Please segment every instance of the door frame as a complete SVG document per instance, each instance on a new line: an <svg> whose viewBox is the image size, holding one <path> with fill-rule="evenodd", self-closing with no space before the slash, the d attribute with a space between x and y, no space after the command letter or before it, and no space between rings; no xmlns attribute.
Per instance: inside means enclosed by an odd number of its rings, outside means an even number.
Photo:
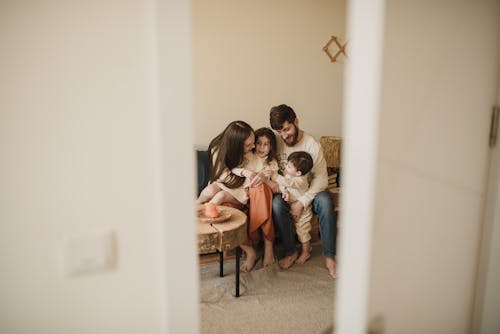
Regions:
<svg viewBox="0 0 500 334"><path fill-rule="evenodd" d="M165 275L164 289L165 305L160 306L166 310L164 327L166 333L196 333L200 331L199 296L199 271L194 203L195 195L195 165L192 79L191 44L191 15L190 0L151 0L151 30L154 37L153 76L153 98L156 112L153 121L157 132L153 136L154 146L158 169L156 177L159 181L156 197L155 212L163 228L162 238L157 251L161 253Z"/></svg>
<svg viewBox="0 0 500 334"><path fill-rule="evenodd" d="M381 73L383 53L382 51L384 32L385 0L368 1L350 0L348 4L347 19L347 29L349 44L349 60L346 68L343 119L344 146L342 159L343 163L343 183L341 220L347 222L342 225L338 260L339 264L339 274L335 311L335 333L366 333L371 260L371 247L372 229L374 217L373 212L375 196L376 162L378 147L378 132L380 108Z"/></svg>
<svg viewBox="0 0 500 334"><path fill-rule="evenodd" d="M497 309L500 304L500 289L496 284L500 279L500 147L500 141L497 137L496 147L490 148L487 176L486 181L486 198L484 203L483 214L479 246L475 294L471 325L471 333L492 333L499 328L500 322L498 315ZM498 78L496 106L500 106L500 72Z"/></svg>
<svg viewBox="0 0 500 334"><path fill-rule="evenodd" d="M158 133L154 139L158 154L160 179L158 213L164 227L162 251L166 253L165 268L166 332L199 332L200 317L199 310L199 289L195 232L194 197L193 109L192 105L191 23L190 0L152 0L152 19L157 48L156 70L158 69L154 98L157 102ZM343 129L345 144L343 152L344 171L343 178L343 205L341 219L352 223L343 225L338 251L339 273L335 313L336 333L366 333L371 239L371 230L373 219L374 189L378 131L378 125L385 0L366 1L358 0L348 0L348 31L350 43L350 58L347 64ZM180 166L192 166L187 168L177 168ZM174 120L177 126L171 126ZM363 95L363 99L355 98Z"/></svg>

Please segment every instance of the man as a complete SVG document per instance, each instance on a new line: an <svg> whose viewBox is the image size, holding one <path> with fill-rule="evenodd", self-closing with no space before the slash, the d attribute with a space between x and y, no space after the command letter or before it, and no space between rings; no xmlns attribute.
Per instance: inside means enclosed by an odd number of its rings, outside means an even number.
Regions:
<svg viewBox="0 0 500 334"><path fill-rule="evenodd" d="M304 208L311 204L313 212L319 216L319 225L325 263L330 275L334 278L336 277L336 265L335 258L336 254L337 218L332 197L326 189L328 182L327 167L320 144L311 136L299 128L299 121L293 109L283 104L270 108L270 125L278 134L277 142L278 162L281 172L286 165L288 156L292 153L298 151L308 152L313 158L314 164L310 173L312 178L307 192L290 205L278 194L274 196L272 209L274 224L280 235L283 243L285 257L279 261L279 266L283 269L287 269L294 264L298 256L295 244L294 220L300 217Z"/></svg>

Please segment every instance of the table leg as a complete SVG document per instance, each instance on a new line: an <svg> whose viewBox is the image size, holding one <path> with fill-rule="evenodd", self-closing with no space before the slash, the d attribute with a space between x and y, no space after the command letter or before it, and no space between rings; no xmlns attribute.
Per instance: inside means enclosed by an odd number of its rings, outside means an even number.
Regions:
<svg viewBox="0 0 500 334"><path fill-rule="evenodd" d="M238 245L236 248L236 281L235 285L236 287L236 291L235 296L238 297L240 296L240 290L239 292L240 284L240 263L241 249Z"/></svg>
<svg viewBox="0 0 500 334"><path fill-rule="evenodd" d="M224 255L223 251L218 251L219 253L220 272L219 274L221 278L222 277L224 276L223 265L224 259Z"/></svg>

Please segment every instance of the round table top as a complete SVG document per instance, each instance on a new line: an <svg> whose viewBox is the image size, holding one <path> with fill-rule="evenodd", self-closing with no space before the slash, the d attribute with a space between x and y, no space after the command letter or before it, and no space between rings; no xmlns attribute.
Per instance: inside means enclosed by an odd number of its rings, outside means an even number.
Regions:
<svg viewBox="0 0 500 334"><path fill-rule="evenodd" d="M217 206L217 208L221 214L221 216L227 215L231 216L226 221L220 222L211 222L207 219L202 220L198 219L197 227L198 233L198 246L200 254L212 253L216 251L224 251L233 249L241 244L245 240L247 232L247 216L241 211L232 207L222 206ZM203 210L204 205L199 205L197 211Z"/></svg>

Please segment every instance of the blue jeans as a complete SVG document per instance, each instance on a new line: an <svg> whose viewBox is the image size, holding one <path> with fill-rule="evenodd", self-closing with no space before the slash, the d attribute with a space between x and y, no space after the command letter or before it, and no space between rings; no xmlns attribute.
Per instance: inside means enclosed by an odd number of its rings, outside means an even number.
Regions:
<svg viewBox="0 0 500 334"><path fill-rule="evenodd" d="M336 253L337 221L337 216L335 210L335 206L331 194L327 191L322 191L316 195L312 203L312 211L317 214L319 218L319 226L324 256L334 257ZM274 225L280 236L283 243L285 256L293 254L296 250L295 246L296 238L293 218L291 217L289 204L282 199L281 194L275 194L273 198L273 207L272 209Z"/></svg>

